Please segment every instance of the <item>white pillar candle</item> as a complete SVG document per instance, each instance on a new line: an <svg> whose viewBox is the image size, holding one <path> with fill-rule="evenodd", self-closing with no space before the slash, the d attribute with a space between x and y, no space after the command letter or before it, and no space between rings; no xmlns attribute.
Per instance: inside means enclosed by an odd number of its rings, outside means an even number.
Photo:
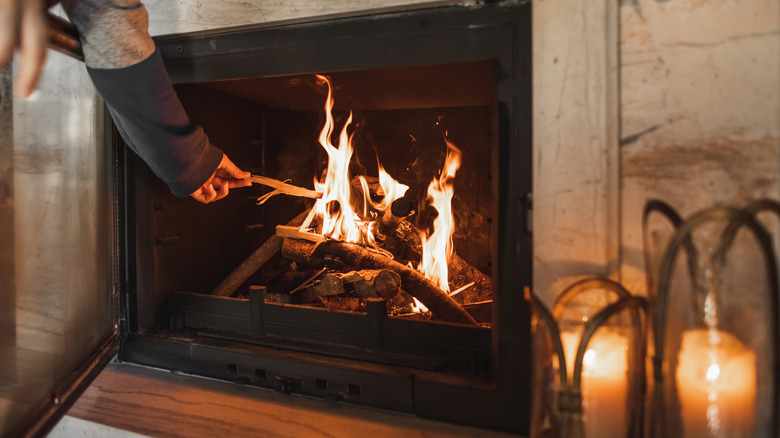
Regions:
<svg viewBox="0 0 780 438"><path fill-rule="evenodd" d="M756 363L755 353L745 346L733 335L714 329L701 329L687 331L683 333L676 374L676 383L680 404L685 438L729 438L752 437L755 425Z"/></svg>
<svg viewBox="0 0 780 438"><path fill-rule="evenodd" d="M581 387L582 393L584 425L587 438L625 438L627 431L627 421L628 365L627 358L628 342L626 337L618 333L600 328L591 339L583 359ZM562 332L561 336L570 382L573 374L574 361L581 337L581 332Z"/></svg>

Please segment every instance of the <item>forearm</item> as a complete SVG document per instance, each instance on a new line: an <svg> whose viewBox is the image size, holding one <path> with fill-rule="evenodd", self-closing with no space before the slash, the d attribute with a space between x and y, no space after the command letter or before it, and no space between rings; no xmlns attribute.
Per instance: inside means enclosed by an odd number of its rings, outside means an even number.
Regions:
<svg viewBox="0 0 780 438"><path fill-rule="evenodd" d="M191 194L207 181L217 168L222 158L222 151L211 145L203 130L190 122L167 76L159 53L155 51L150 57L134 65L118 69L100 69L88 68L91 79L103 97L122 136L128 144L170 188L174 195L182 197Z"/></svg>
<svg viewBox="0 0 780 438"><path fill-rule="evenodd" d="M161 59L148 32L148 16L142 4L136 1L65 0L62 5L79 31L90 77L106 103L123 139L170 188L175 195L182 197L191 194L207 181L217 168L223 155L220 150L210 144L203 130L190 122L170 82Z"/></svg>

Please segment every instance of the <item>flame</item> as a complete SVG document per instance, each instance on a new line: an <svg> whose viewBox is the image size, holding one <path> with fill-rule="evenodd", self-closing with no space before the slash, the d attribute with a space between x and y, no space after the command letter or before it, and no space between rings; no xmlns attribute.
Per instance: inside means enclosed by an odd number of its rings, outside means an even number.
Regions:
<svg viewBox="0 0 780 438"><path fill-rule="evenodd" d="M348 129L352 122L351 112L340 133L337 147L330 142L334 127L332 112L334 103L332 85L326 76L317 75L318 80L327 84L328 94L325 105L326 119L318 141L328 154L328 165L323 181L314 180L315 189L324 194L315 204L314 209L316 216L322 218L322 235L338 240L360 243L376 246L371 229L375 225L377 214L371 210L369 206L381 212L389 208L393 201L404 195L408 187L396 181L379 164L379 179L384 195L382 200L376 203L371 200L368 184L363 176L359 177L363 193L361 200L362 206L352 206L352 188L350 184L349 165L354 149L352 143L353 136L348 134Z"/></svg>
<svg viewBox="0 0 780 438"><path fill-rule="evenodd" d="M392 202L404 196L409 188L409 186L400 183L394 179L386 172L381 163L377 163L378 166L379 182L384 194L383 199L378 203L371 205L378 210L383 211L391 207Z"/></svg>
<svg viewBox="0 0 780 438"><path fill-rule="evenodd" d="M449 292L448 275L448 261L453 251L452 236L454 229L454 218L451 206L451 201L454 194L453 181L456 173L460 166L462 154L457 147L445 138L447 146L447 152L444 165L439 178L434 178L428 187L428 199L433 207L439 212L433 224L433 231L430 236L421 235L422 245L422 258L419 270L441 288L445 292Z"/></svg>
<svg viewBox="0 0 780 438"><path fill-rule="evenodd" d="M350 183L349 166L353 153L353 136L348 134L348 129L352 122L351 112L340 133L337 147L330 141L334 130L334 120L332 114L334 102L332 85L326 76L317 75L318 80L329 87L325 107L326 120L318 140L329 156L327 170L322 180L314 179L315 190L324 194L316 201L313 211L315 216L321 219L322 226L321 234L333 239L364 244L392 256L377 246L373 237L372 230L381 214L390 207L395 200L404 196L409 187L394 180L378 161L379 184L382 190L382 199L377 203L371 199L369 185L365 177L358 176L363 194L353 206L352 187ZM461 162L461 151L445 137L447 152L444 166L439 177L433 179L428 188L428 199L439 214L433 224L433 230L430 236L422 235L422 260L417 269L444 291L449 292L447 263L453 251L452 236L454 225L451 202L454 193L453 180ZM415 298L414 311L427 312L426 307ZM309 219L302 228L308 227Z"/></svg>

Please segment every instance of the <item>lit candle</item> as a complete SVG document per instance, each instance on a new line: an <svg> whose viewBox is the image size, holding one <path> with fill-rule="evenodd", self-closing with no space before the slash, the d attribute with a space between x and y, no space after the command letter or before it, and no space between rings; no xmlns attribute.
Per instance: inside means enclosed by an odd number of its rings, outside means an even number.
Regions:
<svg viewBox="0 0 780 438"><path fill-rule="evenodd" d="M683 335L676 375L676 381L680 404L685 438L712 437L752 437L755 424L756 364L755 353L746 347L733 335L713 329L687 330Z"/></svg>
<svg viewBox="0 0 780 438"><path fill-rule="evenodd" d="M628 370L627 354L628 342L626 337L618 333L600 328L591 339L583 359L581 387L585 433L588 438L602 437L606 438L617 437L624 438L627 433L627 410ZM574 363L582 332L561 332L569 379L572 379Z"/></svg>

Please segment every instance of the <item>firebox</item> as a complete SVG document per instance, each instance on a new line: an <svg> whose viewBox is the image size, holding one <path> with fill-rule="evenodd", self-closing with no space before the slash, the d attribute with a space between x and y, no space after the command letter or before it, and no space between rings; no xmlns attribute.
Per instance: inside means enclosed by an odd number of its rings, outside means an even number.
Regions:
<svg viewBox="0 0 780 438"><path fill-rule="evenodd" d="M530 419L530 309L523 293L532 281L531 180L531 2L490 2L472 6L453 6L277 25L233 28L158 38L157 43L186 112L235 163L252 173L316 193L312 198L271 193L274 189L260 184L232 191L226 199L205 206L175 197L131 152L119 157L126 283L122 299L120 359L183 372L450 421L527 433ZM351 244L324 232L323 219L311 214L302 229L301 221L324 194L316 185L334 174L323 140L342 148L352 148L344 174L353 214L370 236ZM450 194L446 209L451 213L451 254L445 255L445 281L421 280L421 247L448 212L431 204L430 185L446 180ZM279 236L282 228L294 233L227 291L220 287L256 250ZM384 174L406 187L403 212L375 206L390 191L382 182ZM396 219L377 236L374 223L391 211ZM348 201L327 203L326 210L344 213ZM387 276L390 291L373 283L379 274ZM446 164L457 154L457 168L450 174Z"/></svg>

